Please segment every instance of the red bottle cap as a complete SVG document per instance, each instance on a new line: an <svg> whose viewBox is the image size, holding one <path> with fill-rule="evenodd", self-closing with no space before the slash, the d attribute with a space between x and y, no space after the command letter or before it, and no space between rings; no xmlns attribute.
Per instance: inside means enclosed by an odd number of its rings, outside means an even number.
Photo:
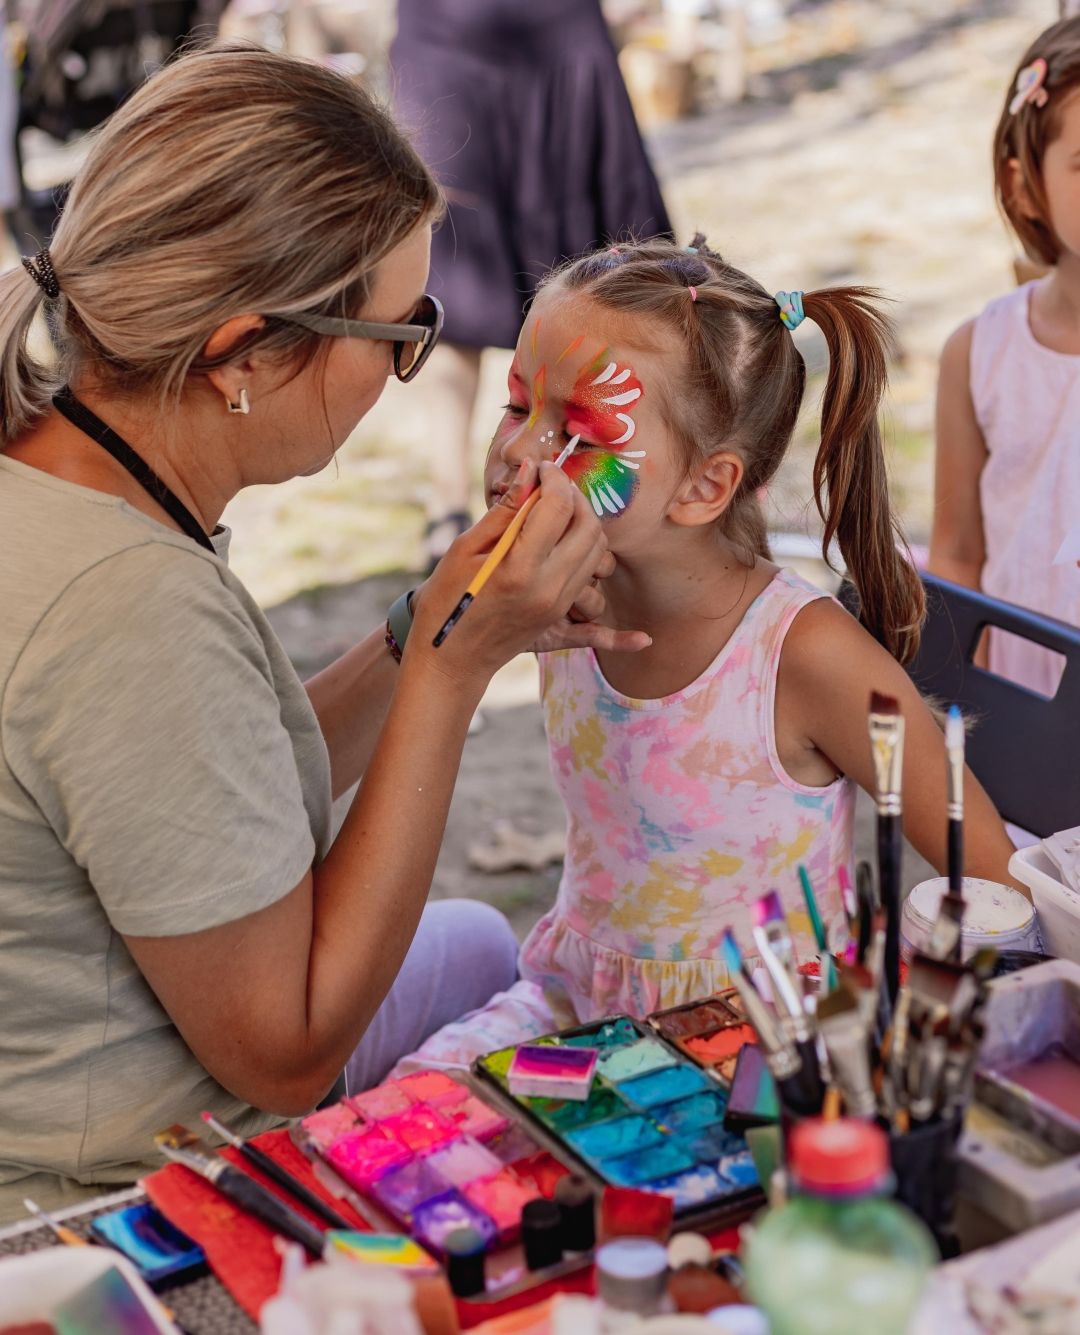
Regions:
<svg viewBox="0 0 1080 1335"><path fill-rule="evenodd" d="M842 1118L833 1120L809 1119L794 1127L790 1142L788 1165L794 1188L799 1191L834 1196L853 1196L871 1193L883 1187L891 1176L888 1141L884 1132L874 1124L854 1119Z"/></svg>

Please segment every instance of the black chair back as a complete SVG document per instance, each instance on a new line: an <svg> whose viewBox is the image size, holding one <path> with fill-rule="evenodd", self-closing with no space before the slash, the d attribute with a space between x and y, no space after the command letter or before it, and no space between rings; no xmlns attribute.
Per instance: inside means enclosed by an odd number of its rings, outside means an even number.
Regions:
<svg viewBox="0 0 1080 1335"><path fill-rule="evenodd" d="M958 703L974 725L967 738L967 761L1004 818L1040 836L1080 824L1080 629L923 572L927 601L927 617L919 653L909 672L920 689L946 703ZM975 665L972 661L984 627L1004 630L1061 654L1066 661L1058 689L1052 700Z"/></svg>

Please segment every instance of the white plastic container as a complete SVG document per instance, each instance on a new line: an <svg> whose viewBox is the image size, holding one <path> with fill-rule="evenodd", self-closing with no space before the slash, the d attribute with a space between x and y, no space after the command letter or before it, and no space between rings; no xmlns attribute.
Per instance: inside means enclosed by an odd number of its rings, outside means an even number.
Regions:
<svg viewBox="0 0 1080 1335"><path fill-rule="evenodd" d="M990 946L999 951L1011 950L1038 951L1042 948L1036 915L1031 903L1017 890L999 883L978 878L965 877L963 881L965 904L962 956L966 960L983 947ZM915 952L925 952L938 916L940 903L948 888L948 877L939 877L922 882L913 888L904 904L901 917L901 955L908 961Z"/></svg>
<svg viewBox="0 0 1080 1335"><path fill-rule="evenodd" d="M1062 882L1057 869L1039 843L1017 851L1010 860L1009 872L1031 889L1045 951L1050 955L1080 963L1080 895Z"/></svg>
<svg viewBox="0 0 1080 1335"><path fill-rule="evenodd" d="M58 1306L110 1268L120 1271L155 1329L163 1335L179 1335L177 1327L166 1317L164 1308L143 1282L129 1261L112 1249L90 1246L84 1248L50 1246L35 1253L0 1259L0 1327L38 1320L51 1320Z"/></svg>

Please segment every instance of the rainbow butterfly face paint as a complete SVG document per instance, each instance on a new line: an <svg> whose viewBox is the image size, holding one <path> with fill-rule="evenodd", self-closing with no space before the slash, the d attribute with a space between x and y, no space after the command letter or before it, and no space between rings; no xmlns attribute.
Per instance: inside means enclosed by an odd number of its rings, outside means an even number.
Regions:
<svg viewBox="0 0 1080 1335"><path fill-rule="evenodd" d="M598 517L617 516L628 507L638 486L639 460L645 457L645 451L624 448L634 439L637 427L632 413L643 395L643 387L631 368L611 359L605 348L578 375L567 406L567 431L582 433L588 445L567 461L565 471L588 498Z"/></svg>

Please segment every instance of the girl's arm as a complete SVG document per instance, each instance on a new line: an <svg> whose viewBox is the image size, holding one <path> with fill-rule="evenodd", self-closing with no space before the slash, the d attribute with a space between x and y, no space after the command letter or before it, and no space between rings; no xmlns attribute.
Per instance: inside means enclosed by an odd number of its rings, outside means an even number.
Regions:
<svg viewBox="0 0 1080 1335"><path fill-rule="evenodd" d="M953 333L944 347L941 360L936 411L936 446L934 507L929 568L935 575L978 590L985 552L979 481L988 456L985 442L977 422L970 391L969 372L973 322L968 322Z"/></svg>
<svg viewBox="0 0 1080 1335"><path fill-rule="evenodd" d="M874 690L896 698L905 721L902 797L905 833L917 850L942 875L947 874L947 765L943 733L908 674L845 610L823 598L800 611L784 642L777 683L776 730L778 752L792 776L798 780L801 761L808 775L823 758L873 796L875 783L867 721L871 694ZM998 813L977 778L965 770L965 874L1014 885L1030 898L1029 892L1010 877L1007 866L1014 849Z"/></svg>

